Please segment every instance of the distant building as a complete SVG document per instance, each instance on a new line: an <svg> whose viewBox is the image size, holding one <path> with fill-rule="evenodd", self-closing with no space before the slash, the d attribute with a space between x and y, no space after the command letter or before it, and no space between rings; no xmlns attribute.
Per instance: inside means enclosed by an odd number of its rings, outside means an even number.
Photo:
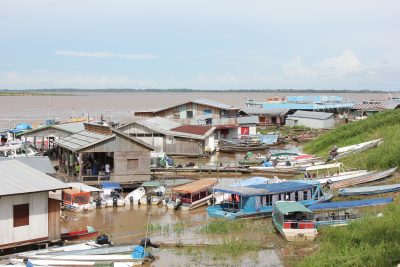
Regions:
<svg viewBox="0 0 400 267"><path fill-rule="evenodd" d="M241 115L248 115L257 116L259 119L258 125L261 126L280 126L285 124L285 120L287 116L290 112L291 110L287 108L259 108L256 107L252 108L245 108L240 110L239 113Z"/></svg>
<svg viewBox="0 0 400 267"><path fill-rule="evenodd" d="M81 182L97 184L104 180L126 184L130 184L150 180L150 152L154 149L151 145L118 130L105 126L94 124L84 123L84 130L67 137L62 138L57 141L59 148L59 161L60 169L64 171L68 176ZM105 166L108 162L111 168L111 173L108 178L105 174Z"/></svg>
<svg viewBox="0 0 400 267"><path fill-rule="evenodd" d="M319 112L303 111L296 111L293 115L289 115L286 120L286 125L291 127L296 126L302 126L317 129L326 129L333 128L335 124L334 114L332 113Z"/></svg>
<svg viewBox="0 0 400 267"><path fill-rule="evenodd" d="M0 162L0 227L1 231L0 238L0 250L4 250L16 247L46 242L60 239L60 202L49 197L49 192L62 189L68 188L68 185L48 175L17 160L5 160Z"/></svg>
<svg viewBox="0 0 400 267"><path fill-rule="evenodd" d="M220 125L216 126L216 130L215 131L217 140L223 139L228 140L236 139L244 137L255 136L257 133L257 125L259 122L259 118L256 116L246 116L242 117L236 117L236 124Z"/></svg>
<svg viewBox="0 0 400 267"><path fill-rule="evenodd" d="M150 110L136 111L134 112L134 116L141 117L162 117L173 120L177 120L183 124L192 124L196 125L203 124L208 124L212 125L221 124L225 124L218 121L220 119L235 118L237 115L239 109L226 104L206 99L200 98L202 99L197 99L169 107Z"/></svg>
<svg viewBox="0 0 400 267"><path fill-rule="evenodd" d="M375 101L373 100L369 101L365 101L357 103L352 107L352 111L358 115L367 116L372 115L376 113L388 110L392 110L400 108L400 100L394 99L395 100Z"/></svg>
<svg viewBox="0 0 400 267"><path fill-rule="evenodd" d="M311 95L307 96L298 96L276 97L271 97L264 101L246 100L246 108L262 108L267 109L282 108L289 109L295 111L299 110L310 111L327 111L336 112L340 110L348 110L353 107L354 103L349 101L345 101L342 97L338 96L328 96L322 95L320 96Z"/></svg>
<svg viewBox="0 0 400 267"><path fill-rule="evenodd" d="M151 118L137 118L132 122L118 128L122 132L145 142L154 147L154 152L164 152L170 155L199 156L204 155L205 151L211 152L215 150L215 145L214 132L215 128L208 125L182 125L181 123L161 117L155 117Z"/></svg>

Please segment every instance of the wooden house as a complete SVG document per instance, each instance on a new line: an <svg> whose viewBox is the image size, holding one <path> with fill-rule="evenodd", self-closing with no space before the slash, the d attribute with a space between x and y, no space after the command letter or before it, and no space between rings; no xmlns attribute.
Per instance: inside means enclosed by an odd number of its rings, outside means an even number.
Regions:
<svg viewBox="0 0 400 267"><path fill-rule="evenodd" d="M17 160L0 161L0 180L1 184L0 189L0 251L21 246L47 242L60 239L60 228L59 224L60 218L60 205L59 201L49 197L49 192L62 189L68 188L68 185L48 175Z"/></svg>
<svg viewBox="0 0 400 267"><path fill-rule="evenodd" d="M85 129L68 137L62 138L57 141L59 148L59 161L60 169L65 171L67 175L75 180L89 184L97 184L103 181L107 181L118 182L124 184L129 184L146 181L150 180L150 153L153 149L153 147L137 138L128 135L118 130L105 126L94 124L84 123ZM106 173L107 165L109 166L110 173Z"/></svg>
<svg viewBox="0 0 400 267"><path fill-rule="evenodd" d="M260 108L255 107L253 108L245 108L239 111L240 116L241 115L246 115L257 116L259 119L258 125L261 126L281 126L285 124L285 120L291 110L287 108Z"/></svg>
<svg viewBox="0 0 400 267"><path fill-rule="evenodd" d="M164 152L170 155L199 156L202 156L206 151L211 152L215 150L214 130L216 128L205 125L183 125L175 121L160 117L156 117L152 118L143 118L137 119L117 129L127 134L141 140L154 147L154 152Z"/></svg>

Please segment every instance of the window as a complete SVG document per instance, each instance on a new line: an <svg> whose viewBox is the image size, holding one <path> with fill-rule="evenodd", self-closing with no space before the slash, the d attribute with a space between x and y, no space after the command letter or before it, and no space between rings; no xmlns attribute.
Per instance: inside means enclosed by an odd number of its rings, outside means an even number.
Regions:
<svg viewBox="0 0 400 267"><path fill-rule="evenodd" d="M272 206L272 195L267 195L263 197L263 206Z"/></svg>
<svg viewBox="0 0 400 267"><path fill-rule="evenodd" d="M299 201L299 196L298 191L295 191L295 201Z"/></svg>
<svg viewBox="0 0 400 267"><path fill-rule="evenodd" d="M18 227L22 226L29 225L29 204L22 204L20 205L14 205L13 208L13 225L14 227Z"/></svg>
<svg viewBox="0 0 400 267"><path fill-rule="evenodd" d="M207 115L212 114L212 113L211 109L204 109L203 111L203 115Z"/></svg>
<svg viewBox="0 0 400 267"><path fill-rule="evenodd" d="M308 198L308 191L304 191L303 194L303 200L307 200Z"/></svg>
<svg viewBox="0 0 400 267"><path fill-rule="evenodd" d="M130 171L138 171L139 166L138 161L138 159L127 159L127 170Z"/></svg>
<svg viewBox="0 0 400 267"><path fill-rule="evenodd" d="M187 118L193 118L193 111L189 110L185 112L187 113L186 114Z"/></svg>

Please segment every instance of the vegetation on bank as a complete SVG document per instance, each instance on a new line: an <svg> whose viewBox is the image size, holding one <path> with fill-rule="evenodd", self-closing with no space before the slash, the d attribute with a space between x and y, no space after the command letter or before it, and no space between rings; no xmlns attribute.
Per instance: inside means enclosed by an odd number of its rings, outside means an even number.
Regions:
<svg viewBox="0 0 400 267"><path fill-rule="evenodd" d="M272 233L274 230L272 223L267 223L263 220L256 220L242 219L240 220L219 220L211 222L206 225L204 225L200 228L200 232L206 234L220 234L237 233L247 231L263 233Z"/></svg>
<svg viewBox="0 0 400 267"><path fill-rule="evenodd" d="M319 138L307 144L303 149L308 153L312 153L326 158L330 149L335 145L341 147L364 142L383 137L384 143L374 149L370 149L361 153L355 154L357 156L349 156L341 160L346 166L355 167L372 170L377 169L384 169L396 166L400 167L400 140L399 136L400 130L400 110L393 110L379 113L364 120L343 125L331 131L324 134Z"/></svg>
<svg viewBox="0 0 400 267"><path fill-rule="evenodd" d="M320 246L316 253L306 258L296 265L299 267L312 266L322 267L327 266L393 266L400 263L400 231L399 226L400 208L399 203L394 203L387 206L384 210L382 217L371 216L352 223L345 227L331 227L323 228L320 232L320 236L317 240Z"/></svg>

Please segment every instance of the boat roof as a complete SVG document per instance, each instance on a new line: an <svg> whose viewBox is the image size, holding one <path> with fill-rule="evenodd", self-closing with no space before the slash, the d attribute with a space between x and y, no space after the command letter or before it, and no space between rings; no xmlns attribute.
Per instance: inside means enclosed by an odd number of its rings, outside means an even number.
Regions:
<svg viewBox="0 0 400 267"><path fill-rule="evenodd" d="M98 188L91 186L89 186L85 184L77 182L69 182L71 183L66 183L73 188L75 188L81 191L90 192L101 192L102 190Z"/></svg>
<svg viewBox="0 0 400 267"><path fill-rule="evenodd" d="M350 208L372 206L386 204L393 202L393 197L388 197L390 198L383 198L367 199L350 201L330 202L319 203L311 204L308 208L313 211L318 210L334 210Z"/></svg>
<svg viewBox="0 0 400 267"><path fill-rule="evenodd" d="M248 186L256 184L263 184L263 183L267 184L270 180L269 178L261 177L251 177L251 178L240 180L239 182L232 184L228 185L233 187L240 186Z"/></svg>
<svg viewBox="0 0 400 267"><path fill-rule="evenodd" d="M82 191L78 188L73 188L71 189L63 189L63 192L69 194L73 195L74 194L84 194L88 195L91 193L87 191Z"/></svg>
<svg viewBox="0 0 400 267"><path fill-rule="evenodd" d="M203 179L195 181L194 182L179 186L171 190L174 192L178 193L182 193L187 194L187 193L191 194L195 194L205 190L217 184L217 179L213 178L209 178L207 179Z"/></svg>
<svg viewBox="0 0 400 267"><path fill-rule="evenodd" d="M309 209L307 208L303 205L298 202L292 201L276 201L274 204L274 211L276 210L281 213L285 215L288 215L292 213L298 212L309 213L314 213Z"/></svg>
<svg viewBox="0 0 400 267"><path fill-rule="evenodd" d="M259 184L247 186L238 186L234 187L227 185L220 185L215 187L214 190L218 192L222 192L226 193L237 194L244 196L254 196L271 194L288 192L304 190L311 188L319 183L316 181L309 180L309 181L300 180L296 181L285 181L277 183L269 184Z"/></svg>
<svg viewBox="0 0 400 267"><path fill-rule="evenodd" d="M116 182L111 182L105 181L100 184L101 188L106 189L122 189L120 184Z"/></svg>
<svg viewBox="0 0 400 267"><path fill-rule="evenodd" d="M324 169L337 168L341 167L341 163L333 163L331 164L324 164L320 165L312 166L306 168L306 171L320 170Z"/></svg>

